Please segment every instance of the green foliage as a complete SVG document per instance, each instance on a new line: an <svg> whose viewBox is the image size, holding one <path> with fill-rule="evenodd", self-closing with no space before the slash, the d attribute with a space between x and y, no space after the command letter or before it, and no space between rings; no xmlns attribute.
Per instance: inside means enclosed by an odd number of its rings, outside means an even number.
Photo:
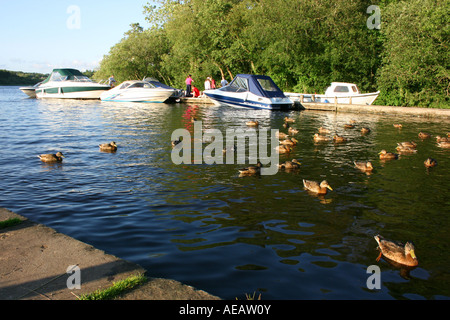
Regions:
<svg viewBox="0 0 450 320"><path fill-rule="evenodd" d="M380 0L381 16L381 30L367 28L368 15L367 9L374 1L364 0L344 1L264 0L159 0L157 5L144 6L144 14L152 26L146 31L136 23L120 42L105 56L95 77L106 79L113 73L119 81L153 76L175 87L183 88L186 75L192 74L197 87L203 90L203 81L208 75L218 80L224 75L229 81L238 73L268 74L285 91L322 93L332 81L356 82L363 92L382 91L376 103L389 105L446 106L449 101L449 57L448 53L450 1L416 0Z"/></svg>
<svg viewBox="0 0 450 320"><path fill-rule="evenodd" d="M122 294L146 282L147 278L143 275L139 274L140 275L132 276L123 280L115 282L112 286L104 290L97 290L93 293L80 296L79 300L109 300L113 299Z"/></svg>
<svg viewBox="0 0 450 320"><path fill-rule="evenodd" d="M0 70L0 85L33 85L44 80L47 76L47 75L36 73L29 73L19 72L4 70Z"/></svg>
<svg viewBox="0 0 450 320"><path fill-rule="evenodd" d="M22 223L22 220L18 218L10 218L12 219L3 220L5 221L0 221L0 229L2 229L14 226L19 224Z"/></svg>

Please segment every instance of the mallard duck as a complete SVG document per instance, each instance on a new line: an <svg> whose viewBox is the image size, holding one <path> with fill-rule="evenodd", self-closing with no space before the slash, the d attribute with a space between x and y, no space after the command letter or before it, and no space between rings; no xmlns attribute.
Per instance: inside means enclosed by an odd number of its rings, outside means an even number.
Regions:
<svg viewBox="0 0 450 320"><path fill-rule="evenodd" d="M321 127L318 129L320 135L321 134L327 134L331 133L331 131L325 128Z"/></svg>
<svg viewBox="0 0 450 320"><path fill-rule="evenodd" d="M450 138L446 137L442 137L438 135L437 137L436 135L436 140L438 143L441 142L450 142Z"/></svg>
<svg viewBox="0 0 450 320"><path fill-rule="evenodd" d="M407 266L414 267L418 265L418 260L415 254L414 249L414 245L408 241L405 245L386 240L381 235L377 235L374 237L378 244L378 249L380 250L380 254L376 260L379 261L382 255L390 260L403 265Z"/></svg>
<svg viewBox="0 0 450 320"><path fill-rule="evenodd" d="M287 138L287 139L279 141L280 144L284 145L295 146L298 142L298 140L294 138Z"/></svg>
<svg viewBox="0 0 450 320"><path fill-rule="evenodd" d="M245 125L250 126L259 126L259 122L257 121L252 120L245 123L247 124Z"/></svg>
<svg viewBox="0 0 450 320"><path fill-rule="evenodd" d="M239 169L239 173L242 175L252 175L259 174L262 166L261 162L258 161L256 165L255 166L251 166L241 169Z"/></svg>
<svg viewBox="0 0 450 320"><path fill-rule="evenodd" d="M344 142L348 141L347 140L347 139L337 134L335 134L333 138L333 141L337 143Z"/></svg>
<svg viewBox="0 0 450 320"><path fill-rule="evenodd" d="M354 163L355 167L362 171L367 172L371 172L373 170L373 166L371 162L370 161L366 162L358 162L354 161Z"/></svg>
<svg viewBox="0 0 450 320"><path fill-rule="evenodd" d="M361 129L361 133L364 134L370 133L371 129L370 131L370 128L364 127Z"/></svg>
<svg viewBox="0 0 450 320"><path fill-rule="evenodd" d="M397 151L401 153L416 153L417 151L416 149L411 147L400 145L399 144L396 148Z"/></svg>
<svg viewBox="0 0 450 320"><path fill-rule="evenodd" d="M392 125L396 128L402 128L402 124L394 124Z"/></svg>
<svg viewBox="0 0 450 320"><path fill-rule="evenodd" d="M329 141L329 138L323 135L321 135L318 133L317 132L314 136L314 141L317 142L325 141Z"/></svg>
<svg viewBox="0 0 450 320"><path fill-rule="evenodd" d="M389 152L385 151L387 150L383 150L379 152L379 156L381 160L398 159L398 154L393 153Z"/></svg>
<svg viewBox="0 0 450 320"><path fill-rule="evenodd" d="M444 142L439 142L438 145L439 147L444 148L450 148L450 142L448 142L442 141Z"/></svg>
<svg viewBox="0 0 450 320"><path fill-rule="evenodd" d="M279 165L279 168L284 169L290 170L295 169L299 169L301 164L297 159L292 159L291 161L287 161L284 163Z"/></svg>
<svg viewBox="0 0 450 320"><path fill-rule="evenodd" d="M397 143L398 146L412 148L417 148L417 144L413 141L408 141L410 142L406 141L408 142L403 142Z"/></svg>
<svg viewBox="0 0 450 320"><path fill-rule="evenodd" d="M289 153L293 150L292 149L289 145L279 145L281 146L277 146L276 149L279 154Z"/></svg>
<svg viewBox="0 0 450 320"><path fill-rule="evenodd" d="M284 120L285 123L295 123L295 120L291 118L285 117Z"/></svg>
<svg viewBox="0 0 450 320"><path fill-rule="evenodd" d="M99 147L101 151L107 151L112 152L116 151L118 147L117 146L115 142L113 141L114 142L101 144L100 143Z"/></svg>
<svg viewBox="0 0 450 320"><path fill-rule="evenodd" d="M437 166L437 162L436 160L432 158L429 158L424 161L425 168L426 167L428 168Z"/></svg>
<svg viewBox="0 0 450 320"><path fill-rule="evenodd" d="M44 162L62 162L65 157L62 153L63 152L58 152L55 154L44 154L38 155L39 159Z"/></svg>
<svg viewBox="0 0 450 320"><path fill-rule="evenodd" d="M295 135L299 133L299 129L294 128L290 127L289 126L288 133L291 135Z"/></svg>
<svg viewBox="0 0 450 320"><path fill-rule="evenodd" d="M423 132L420 132L418 135L420 139L426 139L431 137L431 134Z"/></svg>
<svg viewBox="0 0 450 320"><path fill-rule="evenodd" d="M315 181L311 181L303 179L303 184L305 188L306 189L314 193L321 194L325 194L327 193L327 189L332 190L333 190L326 180L322 181L319 185L319 183Z"/></svg>
<svg viewBox="0 0 450 320"><path fill-rule="evenodd" d="M346 124L345 123L344 128L349 129L351 129L355 127L353 124Z"/></svg>
<svg viewBox="0 0 450 320"><path fill-rule="evenodd" d="M286 139L290 136L286 134L287 133L279 132L279 130L276 134L276 137L280 139Z"/></svg>

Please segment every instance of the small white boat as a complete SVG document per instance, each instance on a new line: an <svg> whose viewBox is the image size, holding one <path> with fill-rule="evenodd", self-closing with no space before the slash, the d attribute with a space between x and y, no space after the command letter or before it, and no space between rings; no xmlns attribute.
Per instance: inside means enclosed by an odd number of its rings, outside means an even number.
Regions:
<svg viewBox="0 0 450 320"><path fill-rule="evenodd" d="M47 79L42 82L35 90L37 99L57 98L55 99L99 99L101 93L110 89L110 85L96 83L82 74L79 70L73 69L54 69Z"/></svg>
<svg viewBox="0 0 450 320"><path fill-rule="evenodd" d="M331 103L346 104L369 105L373 103L380 93L380 91L369 93L362 94L358 88L356 84L351 83L339 82L332 82L325 92L325 94L306 94L294 93L286 92L285 94L293 100L308 103Z"/></svg>
<svg viewBox="0 0 450 320"><path fill-rule="evenodd" d="M166 86L168 87L157 86L147 81L137 80L129 80L131 81L126 81L115 87L105 92L100 95L100 99L103 101L130 102L139 102L144 103L148 102L153 103L162 103L169 99L176 91L176 89Z"/></svg>
<svg viewBox="0 0 450 320"><path fill-rule="evenodd" d="M238 74L229 85L218 89L209 90L205 90L204 94L212 100L217 105L226 105L234 107L241 107L274 110L288 109L292 107L293 103L278 87L269 76L244 74Z"/></svg>
<svg viewBox="0 0 450 320"><path fill-rule="evenodd" d="M33 86L29 86L21 87L19 89L24 93L30 98L36 98L36 89L42 82L38 83Z"/></svg>

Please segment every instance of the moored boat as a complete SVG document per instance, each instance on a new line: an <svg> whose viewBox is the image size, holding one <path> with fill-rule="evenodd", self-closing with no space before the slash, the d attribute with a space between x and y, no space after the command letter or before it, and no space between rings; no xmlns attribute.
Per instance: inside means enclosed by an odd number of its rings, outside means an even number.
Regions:
<svg viewBox="0 0 450 320"><path fill-rule="evenodd" d="M216 105L226 105L234 107L242 107L260 109L278 110L291 108L293 103L280 89L269 76L245 74L238 74L231 82L230 84L219 89L205 90L204 94L212 100Z"/></svg>
<svg viewBox="0 0 450 320"><path fill-rule="evenodd" d="M147 102L154 103L162 103L169 99L176 91L176 89L169 87L157 86L147 81L139 80L130 80L122 83L114 88L102 93L99 98L103 101L130 102L139 102L143 103Z"/></svg>
<svg viewBox="0 0 450 320"><path fill-rule="evenodd" d="M325 92L325 94L303 94L299 93L285 92L286 95L294 101L309 103L329 103L348 104L367 105L371 105L376 99L380 93L380 91L369 93L361 93L356 84L351 83L339 82L332 82Z"/></svg>
<svg viewBox="0 0 450 320"><path fill-rule="evenodd" d="M79 70L67 68L62 68L60 69L54 69L47 79L42 82L35 90L36 96L39 99L55 98L58 99L99 99L101 93L110 89L110 85L96 83L81 73Z"/></svg>
<svg viewBox="0 0 450 320"><path fill-rule="evenodd" d="M43 82L39 82L33 86L28 86L20 87L19 89L24 93L30 98L36 98L36 88Z"/></svg>

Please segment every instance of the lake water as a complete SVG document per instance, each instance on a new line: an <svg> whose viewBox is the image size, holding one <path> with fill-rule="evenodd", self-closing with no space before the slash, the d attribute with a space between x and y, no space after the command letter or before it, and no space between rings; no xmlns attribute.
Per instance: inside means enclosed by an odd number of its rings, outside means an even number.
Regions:
<svg viewBox="0 0 450 320"><path fill-rule="evenodd" d="M449 212L450 150L438 147L434 138L421 141L417 133L424 131L436 135L446 135L450 128L448 119L429 119L305 111L276 112L229 108L206 105L109 103L98 101L29 100L17 87L0 87L0 206L124 259L137 263L147 269L149 276L175 279L226 299L244 299L246 294L260 293L262 299L450 299ZM275 176L239 177L240 164L192 165L175 165L171 160L171 133L178 128L192 129L191 116L202 121L204 127L222 130L245 128L247 119L259 120L261 128L286 130L282 126L285 115L294 118L300 131L296 138L300 141L290 156L280 155L280 162L296 157L302 164L298 172L279 171ZM405 272L382 259L377 263L376 234L398 241L413 241L420 262L417 268ZM417 141L419 152L385 163L378 159L378 152L384 149L395 152L396 142ZM348 138L347 143L337 144L330 142L315 144L312 137L321 125ZM304 190L301 179L327 180L334 190L318 198ZM371 275L367 270L370 265L378 265L381 271L381 289L369 289L366 282ZM67 156L62 164L49 165L41 162L36 155L61 151ZM367 175L354 168L354 161L372 160L375 168L373 174ZM99 152L98 144L115 140L119 147L116 153ZM423 163L428 156L437 159L438 166L427 171ZM350 120L356 120L356 129L343 129ZM364 136L359 130L364 125L372 130ZM403 123L403 130L395 129L392 123Z"/></svg>

